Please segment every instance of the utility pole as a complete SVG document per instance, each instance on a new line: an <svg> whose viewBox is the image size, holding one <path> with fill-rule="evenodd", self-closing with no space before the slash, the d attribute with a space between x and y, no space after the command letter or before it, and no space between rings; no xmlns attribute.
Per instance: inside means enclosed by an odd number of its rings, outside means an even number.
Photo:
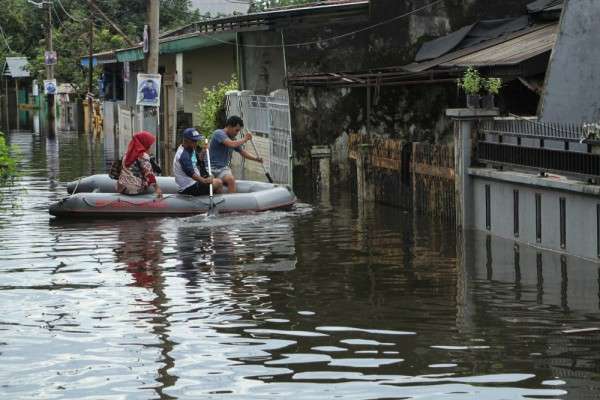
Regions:
<svg viewBox="0 0 600 400"><path fill-rule="evenodd" d="M160 0L148 0L147 18L148 32L148 51L146 69L147 74L158 74L159 58L159 34ZM152 125L156 130L156 156L160 161L160 147L161 143L160 136L160 107L152 107ZM142 110L146 109L142 106Z"/></svg>
<svg viewBox="0 0 600 400"><path fill-rule="evenodd" d="M152 74L158 74L159 52L159 18L160 14L159 9L160 0L148 0L147 21L149 29L149 49L147 61L147 73Z"/></svg>
<svg viewBox="0 0 600 400"><path fill-rule="evenodd" d="M90 17L89 45L88 62L89 73L88 76L88 128L88 133L93 133L93 101L92 97L93 87L93 54L94 32L94 14L91 12ZM95 4L95 0L91 0L91 4Z"/></svg>
<svg viewBox="0 0 600 400"><path fill-rule="evenodd" d="M48 116L48 133L49 137L55 137L55 98L54 94L47 94ZM52 14L52 1L47 1L43 3L47 7L48 15L47 30L46 45L48 53L53 51ZM46 65L47 72L47 79L50 80L54 79L54 65Z"/></svg>

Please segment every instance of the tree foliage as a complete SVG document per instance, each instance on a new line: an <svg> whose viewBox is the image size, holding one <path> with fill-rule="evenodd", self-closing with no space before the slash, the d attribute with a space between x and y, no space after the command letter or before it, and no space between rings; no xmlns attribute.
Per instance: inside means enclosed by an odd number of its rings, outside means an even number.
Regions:
<svg viewBox="0 0 600 400"><path fill-rule="evenodd" d="M94 53L125 46L125 40L101 17L92 13L86 0L53 0L52 5L53 39L54 49L58 55L58 63L55 67L55 74L59 83L72 82L81 94L87 90L87 70L80 67L80 59L89 53L89 32L93 17L95 30ZM45 75L43 56L46 47L45 36L48 14L47 9L40 9L26 0L2 0L2 12L0 12L0 25L3 29L6 40L0 35L0 65L3 65L5 56L26 56L29 60L34 78L43 79ZM146 18L147 0L96 0L96 4L110 18L135 42L141 41ZM160 0L160 16L161 32L181 26L199 19L199 13L191 10L191 0ZM98 72L93 82L97 83ZM5 42L10 46L11 52Z"/></svg>
<svg viewBox="0 0 600 400"><path fill-rule="evenodd" d="M211 134L215 129L219 128L222 124L220 120L224 114L225 108L225 96L228 91L238 90L239 86L237 78L234 74L229 82L221 82L211 88L204 88L202 99L199 103L197 113L200 123L199 128L200 132L207 136Z"/></svg>

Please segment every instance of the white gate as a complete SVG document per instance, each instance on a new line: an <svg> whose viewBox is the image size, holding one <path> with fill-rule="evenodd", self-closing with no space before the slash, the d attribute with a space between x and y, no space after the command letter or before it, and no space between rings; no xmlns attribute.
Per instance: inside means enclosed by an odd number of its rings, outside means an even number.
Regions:
<svg viewBox="0 0 600 400"><path fill-rule="evenodd" d="M291 124L288 92L284 90L279 90L268 96L255 95L250 91L233 91L227 93L227 116L238 115L244 120L245 128L254 133L258 133L257 142L265 142L269 149L269 156L265 158L273 180L277 183L292 185L292 147Z"/></svg>

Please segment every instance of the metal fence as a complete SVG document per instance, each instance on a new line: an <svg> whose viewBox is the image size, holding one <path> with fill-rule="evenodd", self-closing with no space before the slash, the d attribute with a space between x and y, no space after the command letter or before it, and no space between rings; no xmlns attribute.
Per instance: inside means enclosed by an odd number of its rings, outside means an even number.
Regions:
<svg viewBox="0 0 600 400"><path fill-rule="evenodd" d="M279 90L268 96L256 95L249 91L236 91L228 92L226 101L227 111L227 116L237 115L243 118L246 129L260 137L260 141L264 141L268 143L269 154L264 158L275 182L285 184L292 185L292 143L289 101L286 91Z"/></svg>
<svg viewBox="0 0 600 400"><path fill-rule="evenodd" d="M479 162L495 166L508 166L516 168L532 169L542 172L554 172L586 179L600 177L600 151L600 141L589 138L589 133L584 124L566 124L541 122L534 118L499 118L480 122L477 149L477 157Z"/></svg>

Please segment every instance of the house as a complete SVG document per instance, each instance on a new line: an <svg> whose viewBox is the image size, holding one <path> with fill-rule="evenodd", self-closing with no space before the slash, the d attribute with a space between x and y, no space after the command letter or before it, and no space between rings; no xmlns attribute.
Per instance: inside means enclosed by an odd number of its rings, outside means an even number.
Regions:
<svg viewBox="0 0 600 400"><path fill-rule="evenodd" d="M28 69L28 60L24 57L7 57L1 71L1 85L0 92L2 93L1 112L0 121L2 122L0 126L7 130L15 129L18 130L25 127L29 124L29 113L32 108L29 101L31 95L32 83L30 73Z"/></svg>

